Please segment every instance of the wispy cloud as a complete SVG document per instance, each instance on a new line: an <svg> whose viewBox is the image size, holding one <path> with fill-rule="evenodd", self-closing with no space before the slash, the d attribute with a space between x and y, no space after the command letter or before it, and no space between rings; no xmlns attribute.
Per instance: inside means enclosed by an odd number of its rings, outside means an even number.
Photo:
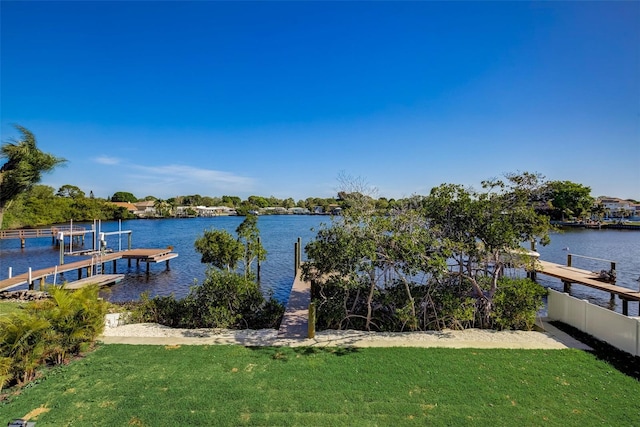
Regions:
<svg viewBox="0 0 640 427"><path fill-rule="evenodd" d="M116 165L121 163L121 159L104 155L92 159L96 162L100 164L107 165Z"/></svg>
<svg viewBox="0 0 640 427"><path fill-rule="evenodd" d="M229 172L206 169L185 165L168 165L154 166L132 165L131 170L137 172L136 179L161 185L181 187L200 188L202 192L206 189L212 189L241 192L250 190L254 183L251 178L242 176Z"/></svg>

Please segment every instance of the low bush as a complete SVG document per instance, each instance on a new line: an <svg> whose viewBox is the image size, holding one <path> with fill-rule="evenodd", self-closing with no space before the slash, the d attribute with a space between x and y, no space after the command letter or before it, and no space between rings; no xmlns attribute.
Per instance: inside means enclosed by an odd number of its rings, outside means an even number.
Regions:
<svg viewBox="0 0 640 427"><path fill-rule="evenodd" d="M142 297L139 305L133 311L130 318L134 321L153 322L172 327L191 328L210 328L253 329L278 327L284 311L284 306L271 297L265 298L257 283L239 274L214 269L210 269L203 283L192 287L189 295L178 301L173 295L150 298L146 294Z"/></svg>
<svg viewBox="0 0 640 427"><path fill-rule="evenodd" d="M498 287L493 299L493 308L490 315L496 329L530 330L534 328L537 312L544 306L543 297L548 293L545 288L529 279L523 278L514 279L506 277L499 279Z"/></svg>

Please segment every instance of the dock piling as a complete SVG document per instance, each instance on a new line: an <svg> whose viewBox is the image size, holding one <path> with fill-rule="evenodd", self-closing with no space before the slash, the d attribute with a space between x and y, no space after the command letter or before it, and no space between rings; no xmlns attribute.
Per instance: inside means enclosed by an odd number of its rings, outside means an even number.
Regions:
<svg viewBox="0 0 640 427"><path fill-rule="evenodd" d="M310 302L309 306L308 321L308 338L313 339L315 336L316 313L316 309L315 302Z"/></svg>

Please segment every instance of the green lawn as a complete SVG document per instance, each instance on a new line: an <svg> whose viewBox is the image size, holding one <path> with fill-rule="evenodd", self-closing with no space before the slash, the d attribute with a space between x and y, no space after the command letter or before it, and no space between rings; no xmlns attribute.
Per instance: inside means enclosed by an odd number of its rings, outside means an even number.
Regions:
<svg viewBox="0 0 640 427"><path fill-rule="evenodd" d="M0 404L0 425L36 410L38 427L75 425L134 426L215 426L226 425L381 426L426 425L537 426L640 425L640 382L619 372L590 354L576 350L511 350L380 348L352 349L274 348L246 348L239 346L186 346L178 347L105 345L83 359L50 372L46 377Z"/></svg>

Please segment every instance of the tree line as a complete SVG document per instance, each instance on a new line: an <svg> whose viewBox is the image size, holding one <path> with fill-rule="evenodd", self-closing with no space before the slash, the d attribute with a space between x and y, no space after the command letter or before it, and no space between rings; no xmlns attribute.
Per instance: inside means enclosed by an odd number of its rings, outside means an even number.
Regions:
<svg viewBox="0 0 640 427"><path fill-rule="evenodd" d="M109 202L128 202L153 201L159 217L177 216L177 206L191 207L202 206L224 206L235 209L239 216L268 207L279 207L287 209L295 207L304 208L313 213L318 206L325 212L329 212L334 208L349 209L349 192L341 191L334 197L326 198L310 197L296 201L292 198L279 199L273 196L267 197L252 195L243 200L239 196L228 195L216 196L184 195L163 199L150 195L140 198L127 191L119 191L107 198L98 198L90 191L88 195L76 185L66 184L56 190L48 186L38 185L43 174L66 162L65 159L40 151L37 147L35 136L25 127L15 126L23 137L4 142L0 150L0 160L4 161L0 168L0 228L33 227L65 222L72 219L78 221L90 221L95 219L112 220L134 218L125 208L116 206ZM601 218L607 214L605 208L592 197L590 187L569 181L551 181L540 184L539 199L532 201L535 211L555 220L563 220L571 218L584 219L590 217ZM383 212L392 212L405 207L420 195L404 199L368 196L376 210Z"/></svg>

